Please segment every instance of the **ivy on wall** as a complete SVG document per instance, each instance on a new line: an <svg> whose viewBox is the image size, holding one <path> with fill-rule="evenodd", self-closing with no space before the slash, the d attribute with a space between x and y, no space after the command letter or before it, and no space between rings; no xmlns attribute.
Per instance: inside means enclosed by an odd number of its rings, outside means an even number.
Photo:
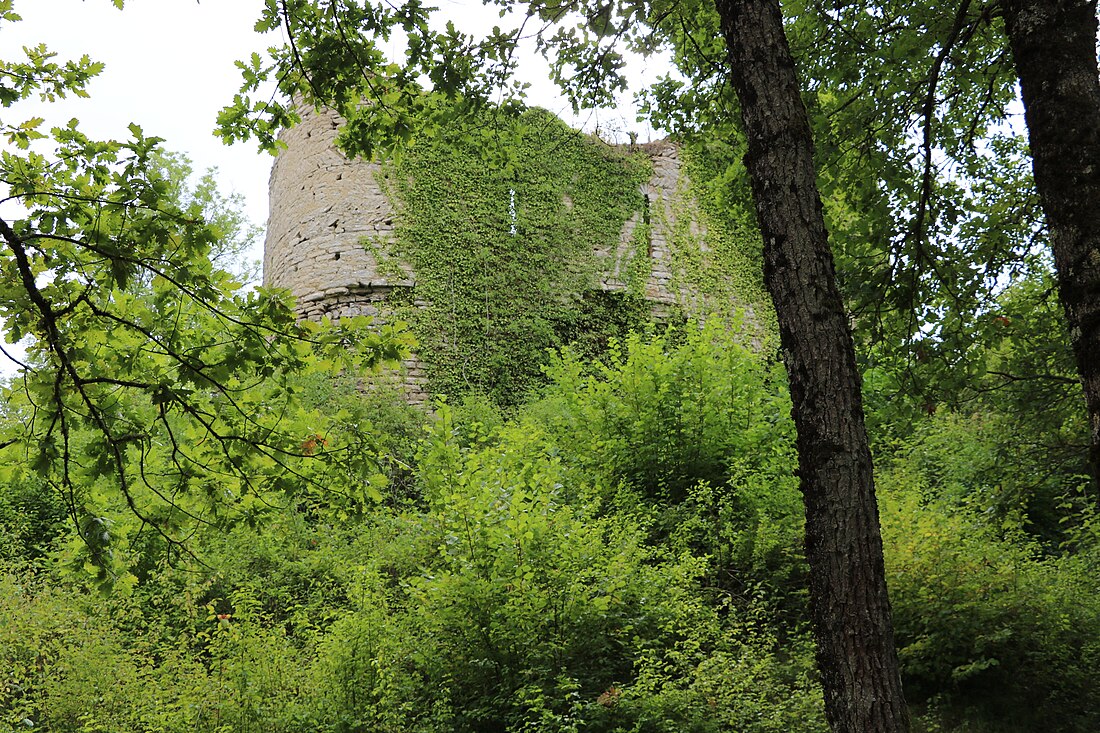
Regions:
<svg viewBox="0 0 1100 733"><path fill-rule="evenodd" d="M673 270L678 285L698 294L700 316L727 315L732 311L739 311L742 317L738 322L748 339L758 351L772 352L778 347L778 328L771 300L763 281L763 250L747 175L742 163L744 148L736 138L732 140L693 136L681 141L680 148L685 185L677 194L675 221L671 222ZM705 242L697 233L699 222L706 229Z"/></svg>
<svg viewBox="0 0 1100 733"><path fill-rule="evenodd" d="M750 201L730 201L729 175L736 175L735 151L693 140L681 146L685 174L669 208L647 200L642 188L653 172L649 156L578 133L544 110L534 109L501 130L488 123L479 133L445 132L411 150L379 171L380 182L397 211L394 243L366 242L375 254L380 272L400 281L407 267L415 273L415 289L395 291L389 303L416 333L433 392L452 395L479 392L501 405L514 404L541 381L547 350L569 345L585 357L601 357L609 338L646 327L655 320L654 307L644 296L651 275L650 236L656 227L668 234L672 288L689 296L684 304L695 317L747 311L740 328L760 348L770 348L775 320L762 284L760 246ZM600 288L599 277L612 271L620 289ZM665 322L682 320L683 314L674 307L659 315Z"/></svg>
<svg viewBox="0 0 1100 733"><path fill-rule="evenodd" d="M531 110L508 132L507 166L486 160L486 151L499 144L465 133L445 134L411 151L383 170L382 184L399 211L393 255L411 266L416 275L415 301L396 306L417 334L433 392L451 394L482 391L499 404L512 404L542 380L541 369L547 351L581 339L588 347L647 322L651 316L639 290L644 278L630 271L627 291L597 296L598 250L616 252L625 223L646 204L640 187L652 173L647 156L631 154L576 132L545 110Z"/></svg>

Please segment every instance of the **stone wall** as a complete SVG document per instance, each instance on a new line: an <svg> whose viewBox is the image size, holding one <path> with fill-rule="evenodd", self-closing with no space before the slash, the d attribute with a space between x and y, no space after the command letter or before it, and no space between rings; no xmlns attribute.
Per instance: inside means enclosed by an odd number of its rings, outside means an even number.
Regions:
<svg viewBox="0 0 1100 733"><path fill-rule="evenodd" d="M290 289L296 298L301 316L311 318L367 315L384 322L387 317L386 299L396 288L414 288L416 275L408 265L382 267L363 242L366 237L383 247L394 237L394 209L378 182L379 166L358 160L349 161L333 146L340 119L333 113L304 114L302 123L281 135L287 146L276 158L270 178L270 209L264 258L264 285ZM643 188L648 211L636 213L624 226L617 247L596 249L599 288L610 291L627 289L626 277L631 259L640 253L632 237L645 216L650 224L648 279L644 286L644 297L653 304L655 317L660 318L674 306L688 306L695 295L673 269L673 231L684 233L683 221L677 229L677 215L693 209L682 205L686 183L682 176L678 148L665 140L636 146L651 158L654 172ZM401 381L410 402L422 402L426 399L424 365L414 356L403 365ZM705 232L695 220L687 222L686 231L704 247Z"/></svg>

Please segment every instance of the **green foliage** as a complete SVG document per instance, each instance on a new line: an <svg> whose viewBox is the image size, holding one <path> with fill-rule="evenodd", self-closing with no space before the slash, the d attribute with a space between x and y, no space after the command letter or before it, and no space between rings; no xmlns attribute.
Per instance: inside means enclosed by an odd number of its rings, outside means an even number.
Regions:
<svg viewBox="0 0 1100 733"><path fill-rule="evenodd" d="M17 102L37 95L43 101L55 101L71 94L78 97L88 97L86 89L89 82L103 70L103 64L91 60L86 54L77 60L56 62L57 54L48 50L44 43L24 48L25 60L0 60L0 107L9 108ZM27 149L31 141L44 138L45 134L38 130L44 120L39 117L17 124L7 121L0 123L0 133L20 149ZM15 12L13 0L1 0L0 5L0 25L20 21L21 17Z"/></svg>
<svg viewBox="0 0 1100 733"><path fill-rule="evenodd" d="M61 496L38 477L29 474L5 471L6 477L4 489L0 494L0 561L20 559L33 561L43 557L53 547L56 540L66 533L68 514L67 507Z"/></svg>
<svg viewBox="0 0 1100 733"><path fill-rule="evenodd" d="M634 659L647 649L660 649L676 638L669 624L690 628L692 615L707 613L687 592L701 565L686 557L672 562L643 547L638 529L623 521L587 519L585 509L561 504L562 467L554 461L532 463L505 442L489 448L462 449L452 441L446 411L428 441L421 467L430 499L426 530L438 556L407 583L414 648L419 648L429 691L446 682L453 724L460 729L486 728L568 730L585 717L584 713L607 688L630 681ZM652 591L662 587L660 599Z"/></svg>
<svg viewBox="0 0 1100 733"><path fill-rule="evenodd" d="M419 338L421 356L428 366L432 391L453 396L470 391L485 393L502 405L514 404L539 381L547 349L558 347L585 327L584 339L597 343L646 322L650 316L637 301L642 287L617 299L608 297L599 304L614 316L605 324L574 310L598 284L596 250L616 251L625 221L644 207L640 187L650 174L649 162L574 132L547 112L532 110L511 127L510 168L503 171L485 164L484 151L498 131L490 125L479 138L467 139L464 133L447 134L411 149L386 171L381 183L400 204L395 254L416 271L415 305L402 312Z"/></svg>
<svg viewBox="0 0 1100 733"><path fill-rule="evenodd" d="M3 232L10 255L0 265L10 270L0 307L8 340L30 339L23 375L4 391L16 417L5 426L7 460L28 466L65 498L72 516L85 527L113 525L119 512L131 514L174 544L191 523L211 524L233 517L252 520L270 498L286 492L288 472L318 477L313 464L296 469L293 463L319 464L321 453L301 447L324 426L297 411L290 377L311 370L357 369L400 356L407 341L395 328L368 337L364 324L348 320L331 327L297 323L284 294L259 290L241 294L229 275L213 267L207 257L216 232L199 219L199 203L187 214L168 199L168 183L150 167L155 141L139 137L133 144L93 143L71 128L55 131L62 142L59 167L32 153L22 159L5 152L0 173L29 211ZM112 573L110 545L122 538L118 532L84 532L89 562ZM337 433L353 440L327 443L326 457L347 456L363 436ZM125 149L136 153L134 158L119 158Z"/></svg>
<svg viewBox="0 0 1100 733"><path fill-rule="evenodd" d="M170 187L167 197L185 209L196 205L203 218L215 232L209 258L217 268L231 272L241 283L254 283L260 281L259 262L245 259L260 240L264 230L247 219L243 212L244 198L236 192L225 197L217 187L218 168L207 169L195 182L191 162L186 155L164 153L156 163Z"/></svg>
<svg viewBox="0 0 1100 733"><path fill-rule="evenodd" d="M1088 496L1086 452L1088 433L1084 408L1059 305L1054 299L1050 275L1042 272L1039 276L1014 282L999 295L995 314L985 318L983 338L961 357L972 371L969 387L955 392L947 406L927 402L919 415L894 374L896 368L884 364L867 371L864 384L869 423L877 433L880 461L900 460L918 472L930 495L949 503L966 505L984 517L988 527L999 533L1023 530L1040 541L1048 551L1055 551L1077 531L1096 495Z"/></svg>
<svg viewBox="0 0 1100 733"><path fill-rule="evenodd" d="M0 175L28 211L2 228L0 309L9 341L32 338L24 376L5 392L0 481L0 724L12 731L440 731L766 732L826 730L805 620L805 572L788 400L775 367L744 347L769 319L616 338L648 317L638 291L647 274L635 256L624 294L590 294L590 249L615 244L628 217L646 210L637 193L646 166L565 131L543 113L486 112L487 92L511 69L513 34L495 29L485 43L429 25L426 7L271 0L257 28L286 27L299 44L242 65L248 92L276 72L283 90L335 105L350 121L340 140L352 153L402 147L389 182L407 206L402 245L433 317L453 329L432 350L444 392L475 392L453 406L441 402L429 427L380 392L358 393L359 368L399 354L409 341L393 330L361 341L359 324L299 327L280 293L244 294L212 260L248 239L248 228L207 177L195 188L137 127L131 141L90 141L75 122L52 130L54 153L40 154L43 120L0 123L14 150L0 158ZM889 469L880 473L886 557L906 684L928 730L1096 730L1100 705L1092 675L1100 662L1098 514L1078 495L1081 411L1070 404L1073 371L1031 240L1034 203L1017 142L993 124L1009 96L1002 43L982 10L951 18L922 8L801 8L791 28L796 47L828 43L834 60L869 54L873 74L808 54L826 205L865 341L881 343L868 357L867 396ZM662 81L651 104L686 129L722 124L731 114L713 5L590 4L538 43L558 53L552 73L585 105L621 82L619 38L646 49L667 40L694 83ZM679 267L711 296L760 294L738 138L733 132L718 141L692 138L685 157L699 211L678 218L670 247ZM39 47L23 61L0 62L0 103L80 93L100 67L87 59L64 64ZM241 98L221 118L227 136L257 133L266 144L295 110ZM908 170L913 155L954 161L967 183ZM87 565L116 581L114 595L96 595L64 567ZM515 404L539 376L547 347L576 344L545 367L548 386L530 405ZM995 293L983 287L1015 259L1037 275ZM383 57L390 32L411 37L404 63ZM688 220L706 218L709 249L696 248ZM78 521L80 546L60 534L62 511ZM180 566L182 540L212 567ZM916 112L933 142L917 143L909 117ZM485 133L447 123L491 118ZM16 21L10 0L0 0L0 21ZM733 278L715 277L714 263L733 265Z"/></svg>
<svg viewBox="0 0 1100 733"><path fill-rule="evenodd" d="M647 542L647 533L631 519L576 500L566 503L569 482L578 478L520 423L495 427L459 424L450 408L443 404L422 450L419 472L429 500L424 513L371 524L361 546L365 550L349 595L354 611L333 624L319 660L327 691L325 706L340 730L674 731L779 730L797 720L801 730L821 730L820 695L812 682L806 640L784 651L759 618L726 630L719 614L694 589L706 562Z"/></svg>
<svg viewBox="0 0 1100 733"><path fill-rule="evenodd" d="M348 121L337 142L351 156L400 156L426 139L459 131L470 143L487 112L499 120L512 120L522 109L528 84L516 79L521 43L532 40L550 65L551 79L569 96L574 108L613 103L616 93L626 89L624 40L638 50L652 50L657 43L648 32L649 7L643 3L626 3L613 7L595 0L575 3L568 8L515 4L521 12L510 15L511 2L498 2L502 22L476 35L461 32L450 19L440 18L436 9L413 0L395 4L342 0L335 2L267 0L255 30L262 33L284 30L288 41L237 63L243 79L239 95L218 115L219 132L225 141L256 139L265 150L277 149L276 132L301 120L295 103L334 108ZM502 164L515 160L503 145L489 144L482 152ZM274 82L283 99L270 99L266 91L255 98L262 85ZM403 52L395 55L390 39L400 39Z"/></svg>
<svg viewBox="0 0 1100 733"><path fill-rule="evenodd" d="M673 546L712 557L706 583L716 588L750 594L760 583L774 590L788 610L799 609L804 569L800 551L802 505L791 467L795 464L789 401L781 374L742 344L739 324L712 320L702 329L650 338L631 336L621 345L613 343L606 363L585 364L569 352L547 369L552 381L541 400L530 407L532 419L552 455L558 455L590 493L617 510L642 517L656 537L667 538Z"/></svg>
<svg viewBox="0 0 1100 733"><path fill-rule="evenodd" d="M960 3L950 12L923 4L883 6L873 13L799 3L792 8L792 46L807 50L800 55L806 76L815 80L810 105L840 282L853 312L857 340L863 343L868 367L885 369L893 380L892 399L918 411L959 405L984 378L983 347L995 345L1000 338L995 319L1001 314L998 299L1004 283L1042 273L1049 259L1042 245L1042 217L1021 129L1008 123L1016 95L1016 80L1003 29L980 4Z"/></svg>
<svg viewBox="0 0 1100 733"><path fill-rule="evenodd" d="M622 342L612 342L605 362L583 362L569 350L546 369L551 381L533 412L559 440L583 441L587 449L575 451L575 459L587 462L581 467L612 485L623 480L645 493L649 499L679 502L690 487L700 482L724 483L737 466L767 474L776 464L788 464L793 436L782 376L743 343L740 323L711 320L702 328L650 337L634 334Z"/></svg>
<svg viewBox="0 0 1100 733"><path fill-rule="evenodd" d="M971 513L937 501L924 502L925 486L909 472L894 472L884 481L883 530L896 633L908 695L914 704L927 703L945 719L991 724L998 730L1036 730L1083 731L1096 729L1100 704L1091 671L1100 658L1100 604L1095 593L1096 548L1076 556L1040 559L1034 547L998 538Z"/></svg>
<svg viewBox="0 0 1100 733"><path fill-rule="evenodd" d="M271 0L257 25L258 32L285 31L289 42L239 63L244 79L241 95L221 114L221 132L228 140L256 136L264 148L275 149L274 131L297 122L303 108L332 108L345 118L336 143L348 156L381 157L389 166L383 186L400 204L396 259L377 242L365 242L381 260L378 271L390 278L414 270L417 284L402 314L414 324L434 392L454 396L470 391L488 394L501 405L515 405L537 383L544 352L582 338L585 352L652 319L640 306L652 264L651 244L668 247L673 272L670 286L693 302L676 304L694 316L731 312L730 302L746 308L746 322L762 344L773 339L773 318L761 285L758 238L747 208L731 215L718 204L727 171L712 157L681 179L681 189L650 203L639 189L649 171L640 152L584 138L539 109L523 109L523 85L513 80L518 40L531 37L551 64L552 78L578 106L604 101L625 82L621 40L647 52L654 49L645 24L668 13L639 4L578 3L559 13L531 5L529 15L547 21L541 28L496 27L479 38L428 21L436 10L414 1L403 4L299 1L281 4ZM592 298L587 291L597 285L594 252L617 254L608 268L627 287L625 297ZM290 103L251 99L264 81L274 80ZM404 57L389 58L383 38L403 37L409 48ZM620 258L620 235L632 214L631 256ZM708 195L702 205L692 203L696 173ZM649 236L659 225L668 231L668 242L651 243ZM608 310L607 323L597 323L598 308Z"/></svg>
<svg viewBox="0 0 1100 733"><path fill-rule="evenodd" d="M761 280L759 246L753 243L756 229L743 214L732 216L722 208L718 192L725 185L723 163L702 146L684 148L685 174L677 191L665 191L653 202L639 190L653 170L643 154L579 135L544 111L531 110L511 124L506 150L512 161L503 170L486 162L484 148L496 144L497 131L488 124L479 137L458 130L411 148L385 169L380 181L400 207L392 252L367 242L384 269L396 275L409 268L416 273L416 290L398 312L414 325L435 393L455 395L472 391L488 395L500 405L513 405L540 383L547 350L569 345L585 356L600 359L611 338L620 338L659 319L663 326L681 321L680 308L690 319L731 312L733 303L744 307L746 316L738 327L757 345L774 342L774 323ZM653 258L651 237L656 229L666 238L670 290L684 294L684 301L663 314L648 299ZM604 291L600 280L611 276L623 284L623 290ZM632 226L631 248L623 248L623 231Z"/></svg>
<svg viewBox="0 0 1100 733"><path fill-rule="evenodd" d="M92 140L75 119L40 134L41 119L18 127L35 133L0 155L0 180L18 218L0 221L0 311L5 341L27 347L20 374L2 389L7 413L0 438L0 478L17 485L40 482L48 493L63 500L83 542L69 556L71 566L96 572L103 582L134 583L124 547L185 553L184 539L201 528L256 521L271 506L309 491L335 496L351 511L379 498L380 475L366 433L348 428L347 414L310 412L296 400L294 380L307 373L357 373L401 356L411 341L397 324L371 333L368 321L347 319L337 324L298 323L286 294L257 288L248 292L213 260L234 257L256 234L236 209L236 200L220 196L210 175L191 188L187 161L161 152L158 139L130 124L130 140ZM50 100L70 92L78 94L101 66L89 63L59 64L42 48L23 61L0 65L5 113L16 102L40 91ZM4 20L15 20L8 3Z"/></svg>
<svg viewBox="0 0 1100 733"><path fill-rule="evenodd" d="M1048 446L1048 453L1066 472L1082 470L1083 466L1070 463L1075 444L1084 444L1088 439L1080 386L1062 306L1056 299L1054 276L1049 268L1042 268L1031 277L1016 280L998 296L996 312L986 320L983 341L988 345L983 354L984 377L975 389L980 394L980 401L994 411L1014 415Z"/></svg>
<svg viewBox="0 0 1100 733"><path fill-rule="evenodd" d="M1025 422L1015 415L986 411L967 414L943 412L928 418L920 425L906 446L904 465L920 477L928 497L943 501L945 505L966 506L982 516L988 528L998 533L1010 535L1021 530L1043 543L1050 550L1056 550L1066 539L1090 502L1085 493L1088 477L1072 449L1049 444L1033 422Z"/></svg>
<svg viewBox="0 0 1100 733"><path fill-rule="evenodd" d="M127 693L135 693L142 670L124 652L124 640L107 618L95 613L77 598L61 589L43 587L31 577L5 573L0 580L0 607L6 622L0 626L0 661L5 671L0 696L3 724L7 730L32 729L37 727L76 730L94 715L96 722L123 728L137 722L129 715L130 703Z"/></svg>
<svg viewBox="0 0 1100 733"><path fill-rule="evenodd" d="M629 283L627 291L587 290L573 296L572 300L558 313L555 329L560 342L568 345L568 350L582 361L597 361L606 357L612 340L624 338L633 331L641 331L653 328L654 306L641 295L642 290ZM677 325L679 320L669 316L662 325Z"/></svg>
<svg viewBox="0 0 1100 733"><path fill-rule="evenodd" d="M277 131L301 120L294 104L271 99L266 87L255 100L254 96L266 82L274 82L285 99L303 100L311 106L328 105L348 120L339 142L346 153L371 157L377 152L392 153L441 130L460 126L492 106L509 116L517 108L508 100L522 92L524 85L509 78L516 62L514 53L520 32L493 28L480 40L458 31L453 23L429 23L434 9L414 1L396 5L350 2L328 3L268 0L255 27L258 33L275 32L286 25L291 41L236 63L244 78L239 94L218 116L219 133L226 141L257 139L263 148L275 152ZM408 42L401 57L388 59L389 39L397 34Z"/></svg>
<svg viewBox="0 0 1100 733"><path fill-rule="evenodd" d="M89 726L178 730L414 730L777 731L798 721L801 730L820 730L821 710L804 634L770 628L771 603L721 603L698 587L711 573L711 560L687 541L654 541L650 516L637 510L613 511L587 483L602 481L582 456L591 446L583 441L556 446L544 427L550 396L531 419L505 422L489 401L470 398L456 408L441 404L420 448L415 477L424 503L380 505L361 515L343 515L338 504L308 504L270 513L262 537L245 528L195 536L196 547L218 572L191 573L149 566L130 595L106 600L75 593L41 575L10 581L8 607L20 609L6 629L32 639L47 618L99 616L88 632L112 643L95 647L101 668L87 670L81 646L70 647L62 634L48 653L58 660L15 682L28 691L18 711L46 730L67 731ZM697 369L715 360L731 336L719 328L674 349L667 340L633 340L632 368L655 367L671 387L676 372L661 363L689 364L695 347ZM115 669L112 694L134 701L126 708L96 707L99 669ZM319 383L305 391L329 405L340 391ZM721 366L709 368L707 382L679 394L720 387ZM726 362L754 359L747 351L737 351ZM704 416L684 410L685 421Z"/></svg>
<svg viewBox="0 0 1100 733"><path fill-rule="evenodd" d="M728 303L744 309L743 329L750 334L755 348L765 353L778 348L778 329L772 304L763 282L763 253L753 201L742 161L746 150L740 133L734 131L727 135L703 134L684 134L680 143L683 169L689 183L678 199L672 246L673 267L680 281L702 296L708 313L728 314ZM706 230L705 242L693 230L694 222L704 222Z"/></svg>
<svg viewBox="0 0 1100 733"><path fill-rule="evenodd" d="M837 270L866 369L884 370L897 412L958 403L986 374L978 346L995 344L998 336L991 323L999 313L997 298L1006 282L1039 274L1048 266L1039 203L1032 179L1026 142L1019 127L1010 124L1017 83L1000 21L982 3L958 3L948 12L932 3L880 4L872 8L796 2L783 4L787 35L806 86L805 100L813 128L820 189ZM650 6L651 45L668 44L677 72L660 79L643 93L643 111L656 124L686 138L699 166L715 167L714 175L701 177L700 202L717 206L718 218L753 229L738 106L728 82L727 55L714 2L702 1Z"/></svg>
<svg viewBox="0 0 1100 733"><path fill-rule="evenodd" d="M589 363L568 352L551 366L542 396L507 419L485 396L439 404L425 429L379 393L365 395L316 375L296 383L304 402L350 411L346 420L388 426L395 448L420 435L400 491L350 513L343 502L305 499L267 512L262 534L244 526L196 534L192 542L210 568L174 568L164 561L143 563L130 594L92 595L44 567L8 571L0 590L0 690L8 728L45 730L282 731L544 731L768 733L827 730L806 621L800 507L784 383L758 355L740 345L738 331L716 322L704 328L614 343L606 363ZM1100 608L1094 599L1098 565L1096 519L1078 518L1069 554L1033 545L1018 526L1003 527L979 504L991 466L981 452L1001 435L976 419L939 415L924 434L897 448L880 479L887 567L907 688L925 730L1092 731L1097 723L1092 671L1099 660Z"/></svg>
<svg viewBox="0 0 1100 733"><path fill-rule="evenodd" d="M820 696L812 682L807 645L784 649L767 628L765 613L727 630L720 614L696 589L707 561L648 543L646 532L631 519L563 500L567 469L522 439L526 429L513 423L495 428L456 425L450 409L443 405L421 449L420 481L428 496L423 511L379 511L345 529L291 512L258 537L242 529L205 540L206 556L221 569L205 577L160 568L126 598L89 597L33 576L8 576L1 607L10 621L3 628L23 641L3 647L4 665L16 671L3 684L19 698L12 711L51 732L91 729L225 730L416 730L775 731L805 715L820 722ZM56 619L81 619L96 613L97 622L80 627L98 643L87 645L82 634L55 633Z"/></svg>
<svg viewBox="0 0 1100 733"><path fill-rule="evenodd" d="M158 639L149 629L151 619L131 619L149 609L120 599L109 602L62 585L48 585L32 575L9 573L0 578L0 607L7 622L0 626L0 662L5 670L0 697L4 729L77 732L131 730L188 731L298 731L303 697L308 681L298 652L288 645L285 635L251 611L245 594L236 593L232 614L220 614L173 599L168 610L190 613L190 625L173 637Z"/></svg>

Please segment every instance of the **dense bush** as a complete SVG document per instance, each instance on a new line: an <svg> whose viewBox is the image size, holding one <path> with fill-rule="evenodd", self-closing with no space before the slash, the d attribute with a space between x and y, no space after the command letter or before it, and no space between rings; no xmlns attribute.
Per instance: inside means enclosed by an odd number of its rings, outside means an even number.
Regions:
<svg viewBox="0 0 1100 733"><path fill-rule="evenodd" d="M707 327L645 338L636 334L621 342L612 341L606 362L586 362L567 351L546 369L552 382L530 412L560 446L569 446L569 461L609 483L625 482L643 492L647 501L674 502L683 500L693 486L703 481L723 485L734 472L792 481L793 431L781 368L766 363L737 339L738 325L713 321Z"/></svg>
<svg viewBox="0 0 1100 733"><path fill-rule="evenodd" d="M609 362L593 365L567 353L549 369L550 384L536 400L509 417L476 396L439 406L425 424L377 391L360 402L348 388L302 383L317 404L337 405L347 429L368 435L370 425L384 425L372 442L390 483L373 487L373 502L352 504L311 490L267 508L260 531L241 525L196 533L190 542L205 568L143 548L139 574L107 596L89 592L62 552L31 540L63 527L50 494L31 484L12 485L2 519L17 535L3 547L6 572L0 584L0 730L321 733L466 731L640 733L820 733L826 729L806 618L801 510L783 380L724 327L613 342ZM1002 424L994 414L962 418L942 413L893 446L879 481L888 574L903 672L919 730L1084 732L1100 728L1100 696L1090 677L1100 661L1100 551L1096 515L1072 500L1062 507L1062 545L1034 531L1032 503L1006 499L1028 478L1007 476ZM1057 473L1048 486L1071 486L1075 478Z"/></svg>
<svg viewBox="0 0 1100 733"><path fill-rule="evenodd" d="M68 516L68 508L59 493L22 466L14 467L0 467L0 478L5 488L0 493L0 560L36 560L46 555L59 537L65 533Z"/></svg>
<svg viewBox="0 0 1100 733"><path fill-rule="evenodd" d="M888 574L897 640L909 701L930 704L949 719L984 723L1003 731L1032 730L1092 731L1100 724L1100 690L1095 683L1094 671L1100 663L1100 577L1095 550L1068 557L1043 557L1032 543L1003 539L970 511L941 500L925 501L927 486L900 471L888 476L880 493Z"/></svg>
<svg viewBox="0 0 1100 733"><path fill-rule="evenodd" d="M612 343L607 363L584 363L567 352L548 369L552 383L529 409L525 435L537 435L545 451L565 464L575 486L583 486L612 510L635 517L649 528L653 541L710 558L704 585L725 594L748 595L761 583L772 590L771 601L800 616L803 609L805 567L801 553L802 504L797 485L790 404L780 366L767 363L740 341L738 325L714 320L703 328L648 337L632 336L620 344Z"/></svg>
<svg viewBox="0 0 1100 733"><path fill-rule="evenodd" d="M481 428L454 424L451 410L444 405L423 448L419 467L429 509L372 532L373 551L354 594L359 607L336 623L325 643L330 712L348 730L674 731L723 729L717 689L733 709L767 700L798 702L812 711L819 696L809 676L793 674L774 663L776 642L729 636L716 609L698 593L697 578L707 566L703 559L646 544L646 535L628 515L595 513L595 505L563 502L570 473L559 459L518 449L540 449L528 430L511 426L471 439ZM743 687L727 688L717 658L746 671ZM414 560L406 554L410 547L424 553Z"/></svg>
<svg viewBox="0 0 1100 733"><path fill-rule="evenodd" d="M925 496L942 500L946 506L965 506L981 516L984 525L1005 537L1021 529L1042 544L1046 550L1056 553L1080 525L1094 500L1090 495L1090 480L1079 463L1065 464L1069 448L1056 446L1054 435L1038 433L1015 417L988 410L968 413L942 412L923 420L896 453L894 461L882 461L887 465L893 462L919 474L921 490Z"/></svg>
<svg viewBox="0 0 1100 733"><path fill-rule="evenodd" d="M233 613L216 614L213 607L198 608L179 598L169 600L168 615L191 614L189 629L167 637L159 635L158 604L139 604L133 599L109 599L87 595L70 585L46 583L28 573L9 572L0 578L0 611L6 622L0 625L0 669L4 669L0 700L0 720L7 730L77 731L87 733L126 731L293 731L310 701L302 651L294 648L282 630L251 610L242 593L235 594Z"/></svg>

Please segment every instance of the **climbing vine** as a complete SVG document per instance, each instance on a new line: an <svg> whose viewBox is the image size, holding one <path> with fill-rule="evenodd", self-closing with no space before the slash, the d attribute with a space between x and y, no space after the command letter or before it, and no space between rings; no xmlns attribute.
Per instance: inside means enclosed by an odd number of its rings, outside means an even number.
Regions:
<svg viewBox="0 0 1100 733"><path fill-rule="evenodd" d="M673 221L664 223L671 232L671 251L674 286L694 294L695 311L701 316L740 314L739 326L756 349L769 352L778 346L778 334L773 307L763 281L762 243L746 174L741 160L745 154L735 141L695 136L681 141L680 148L684 176L675 195Z"/></svg>
<svg viewBox="0 0 1100 733"><path fill-rule="evenodd" d="M394 294L389 303L416 333L433 392L453 395L479 391L501 405L513 404L541 382L547 351L568 345L586 357L600 357L611 336L621 336L659 320L682 320L685 312L700 317L746 310L744 325L751 341L762 346L774 329L760 277L759 241L750 207L728 207L721 194L728 156L695 142L682 148L686 173L676 191L660 190L652 202L644 186L654 173L652 160L643 150L609 144L574 131L545 110L530 110L501 131L494 120L475 135L466 130L440 133L379 170L379 181L397 212L394 242L364 242L378 261L379 272L400 280L409 269L415 274L415 289ZM679 302L654 310L654 245L667 247L668 288Z"/></svg>
<svg viewBox="0 0 1100 733"><path fill-rule="evenodd" d="M544 110L531 110L508 133L507 166L487 162L484 152L499 144L464 133L444 134L382 169L382 184L399 211L393 254L416 272L416 289L400 315L413 324L435 393L483 392L501 404L511 404L542 380L541 369L547 351L582 338L590 347L602 339L592 331L625 332L650 320L642 296L637 264L627 274L624 292L595 296L607 253L617 254L625 224L645 207L641 188L652 168L645 155L631 154L574 131Z"/></svg>

